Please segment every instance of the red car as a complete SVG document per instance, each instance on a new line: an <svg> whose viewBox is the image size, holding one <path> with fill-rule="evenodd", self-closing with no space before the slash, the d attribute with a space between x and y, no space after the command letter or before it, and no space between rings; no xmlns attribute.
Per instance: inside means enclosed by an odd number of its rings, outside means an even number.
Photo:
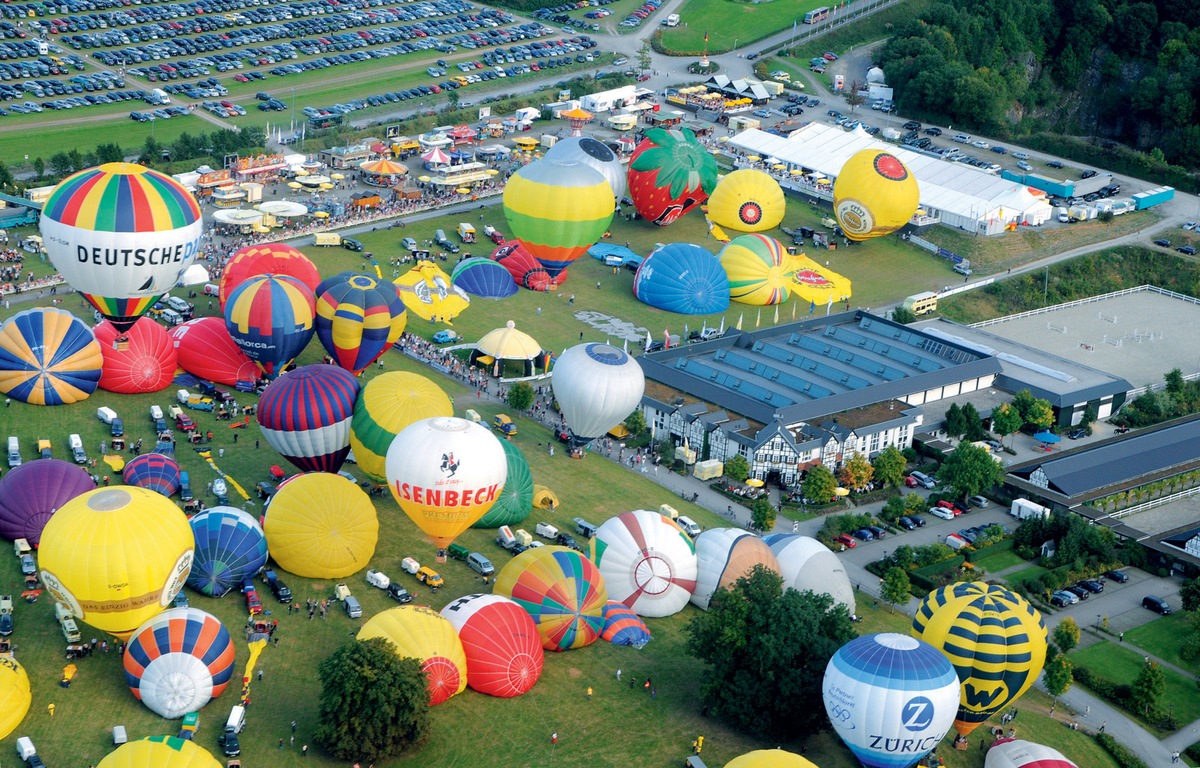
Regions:
<svg viewBox="0 0 1200 768"><path fill-rule="evenodd" d="M263 606L255 588L251 588L244 591L244 594L248 610L251 615L255 615L263 611Z"/></svg>
<svg viewBox="0 0 1200 768"><path fill-rule="evenodd" d="M910 475L904 477L904 482L906 486L911 488L916 487L919 485L918 481Z"/></svg>
<svg viewBox="0 0 1200 768"><path fill-rule="evenodd" d="M947 500L943 500L938 502L937 501L937 506L948 509L957 517L962 515L964 510L959 506Z"/></svg>
<svg viewBox="0 0 1200 768"><path fill-rule="evenodd" d="M850 536L846 534L842 534L835 537L834 541L842 545L846 548L853 548L857 546L857 542Z"/></svg>

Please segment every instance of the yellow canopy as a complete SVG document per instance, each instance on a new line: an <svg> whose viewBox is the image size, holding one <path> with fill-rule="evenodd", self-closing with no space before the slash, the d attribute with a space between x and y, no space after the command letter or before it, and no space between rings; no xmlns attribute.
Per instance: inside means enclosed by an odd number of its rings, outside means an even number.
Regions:
<svg viewBox="0 0 1200 768"><path fill-rule="evenodd" d="M559 499L554 492L544 485L534 484L533 506L537 508L548 509L552 510L556 508L560 505Z"/></svg>
<svg viewBox="0 0 1200 768"><path fill-rule="evenodd" d="M422 319L448 322L468 308L470 301L466 293L452 284L450 276L431 261L421 260L409 271L394 281L406 308Z"/></svg>
<svg viewBox="0 0 1200 768"><path fill-rule="evenodd" d="M484 355L499 359L522 360L533 359L542 353L541 345L529 335L515 328L515 323L511 320L506 323L505 327L495 329L482 337L476 344L476 349Z"/></svg>
<svg viewBox="0 0 1200 768"><path fill-rule="evenodd" d="M362 163L359 167L365 172L372 175L385 176L398 176L408 173L408 168L404 165L386 158L375 161L370 161Z"/></svg>

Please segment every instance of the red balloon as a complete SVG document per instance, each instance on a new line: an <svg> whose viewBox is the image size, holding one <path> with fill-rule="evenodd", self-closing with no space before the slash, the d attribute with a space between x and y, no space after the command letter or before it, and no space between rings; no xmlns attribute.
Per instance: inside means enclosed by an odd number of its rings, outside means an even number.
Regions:
<svg viewBox="0 0 1200 768"><path fill-rule="evenodd" d="M531 290L542 292L546 291L551 281L550 275L545 269L527 249L524 245L515 240L504 241L492 254L491 258L505 267L513 277L517 284Z"/></svg>
<svg viewBox="0 0 1200 768"><path fill-rule="evenodd" d="M270 274L294 277L315 292L322 279L315 265L300 251L282 243L269 243L245 247L235 252L225 268L219 286L220 305L223 310L229 297L237 286L247 279L259 275Z"/></svg>
<svg viewBox="0 0 1200 768"><path fill-rule="evenodd" d="M245 355L230 336L226 328L224 319L217 317L204 317L184 323L169 330L168 335L172 340L178 356L178 365L194 376L235 387L239 382L256 382L260 375L257 365Z"/></svg>
<svg viewBox="0 0 1200 768"><path fill-rule="evenodd" d="M467 659L468 685L476 691L498 697L514 697L529 691L539 678L544 664L544 650L538 630L528 612L510 598L490 594L471 594L452 602L441 611L442 616L449 620L458 632Z"/></svg>
<svg viewBox="0 0 1200 768"><path fill-rule="evenodd" d="M103 359L99 387L107 391L128 394L157 392L171 385L177 366L177 354L172 341L163 327L144 315L137 320L127 333L122 334L107 319L94 328L94 333L100 345Z"/></svg>

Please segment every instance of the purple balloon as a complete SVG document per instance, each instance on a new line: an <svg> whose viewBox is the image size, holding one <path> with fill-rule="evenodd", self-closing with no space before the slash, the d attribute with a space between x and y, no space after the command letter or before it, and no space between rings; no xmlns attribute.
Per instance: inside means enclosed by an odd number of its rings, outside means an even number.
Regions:
<svg viewBox="0 0 1200 768"><path fill-rule="evenodd" d="M70 500L96 487L86 471L66 461L57 459L39 459L14 468L0 480L0 536L9 539L26 538L31 546L37 546L43 529L53 513Z"/></svg>

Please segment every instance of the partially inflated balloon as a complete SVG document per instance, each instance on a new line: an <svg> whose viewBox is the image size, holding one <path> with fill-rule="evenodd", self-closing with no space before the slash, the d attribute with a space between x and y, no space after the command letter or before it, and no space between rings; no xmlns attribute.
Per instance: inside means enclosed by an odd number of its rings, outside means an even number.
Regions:
<svg viewBox="0 0 1200 768"><path fill-rule="evenodd" d="M428 683L431 705L440 704L464 690L468 681L468 668L463 646L453 624L433 609L420 606L406 605L387 610L369 619L356 636L359 641L379 637L384 638L394 644L397 656L415 658L420 661Z"/></svg>
<svg viewBox="0 0 1200 768"><path fill-rule="evenodd" d="M502 265L510 274L516 284L531 290L539 292L546 291L552 280L549 274L546 270L528 250L523 244L516 240L511 240L503 243L491 254L491 259Z"/></svg>
<svg viewBox="0 0 1200 768"><path fill-rule="evenodd" d="M24 537L34 548L39 545L43 529L53 513L72 499L96 487L89 474L78 466L59 459L40 459L33 462L25 463L9 471L0 481L0 537L13 540Z"/></svg>
<svg viewBox="0 0 1200 768"><path fill-rule="evenodd" d="M829 594L835 602L846 606L851 616L855 615L855 592L841 559L816 539L796 534L772 534L764 538L778 562L785 590L789 588L799 591L811 591L818 594Z"/></svg>
<svg viewBox="0 0 1200 768"><path fill-rule="evenodd" d="M0 393L22 402L37 405L60 405L74 403L87 398L94 392L101 377L103 359L99 344L86 324L67 311L51 308L39 308L19 312L0 326Z"/></svg>
<svg viewBox="0 0 1200 768"><path fill-rule="evenodd" d="M407 320L407 313L395 285L369 275L346 272L320 283L316 292L317 297L315 326L318 339L339 366L357 375L384 354L402 336Z"/></svg>
<svg viewBox="0 0 1200 768"><path fill-rule="evenodd" d="M977 581L953 584L931 592L919 606L912 625L912 634L942 651L952 663L961 683L961 700L954 726L959 733L966 735L1026 692L1036 680L1045 662L1047 649L1047 631L1040 614L1021 597L1002 586Z"/></svg>
<svg viewBox="0 0 1200 768"><path fill-rule="evenodd" d="M390 489L405 514L442 549L487 512L495 502L507 476L507 458L499 440L484 425L453 417L438 417L414 422L396 436L387 452L386 471Z"/></svg>
<svg viewBox="0 0 1200 768"><path fill-rule="evenodd" d="M741 578L749 575L755 566L761 565L778 574L779 567L775 557L763 540L743 530L731 528L717 528L704 531L696 539L695 544L698 561L698 572L695 589L690 600L695 605L707 611L716 590L732 587Z"/></svg>
<svg viewBox="0 0 1200 768"><path fill-rule="evenodd" d="M602 174L608 182L617 201L623 198L627 190L626 171L619 158L609 146L594 138L585 136L562 138L546 151L544 159L558 163L578 162L588 165Z"/></svg>
<svg viewBox="0 0 1200 768"><path fill-rule="evenodd" d="M309 365L292 370L269 384L261 396L256 417L261 430L268 443L302 471L338 472L349 452L351 422L360 387L357 379L349 371L330 365Z"/></svg>
<svg viewBox="0 0 1200 768"><path fill-rule="evenodd" d="M178 181L163 173L132 163L109 163L71 175L55 188L43 207L40 226L47 254L63 277L120 330L127 330L161 295L176 286L182 273L198 258L203 223L198 202Z"/></svg>
<svg viewBox="0 0 1200 768"><path fill-rule="evenodd" d="M511 697L520 695L532 688L540 676L544 661L544 652L537 629L528 613L511 600L498 595L472 594L454 601L441 610L441 615L452 624L462 642L467 664L467 683L476 691L498 697Z"/></svg>
<svg viewBox="0 0 1200 768"><path fill-rule="evenodd" d="M553 369L552 386L554 395L568 426L578 442L586 442L601 436L627 418L640 403L645 390L645 377L640 365L623 350L606 344L588 343L571 347L560 356Z"/></svg>
<svg viewBox="0 0 1200 768"><path fill-rule="evenodd" d="M627 176L630 194L636 209L643 218L659 226L668 225L703 203L716 187L718 179L718 167L715 159L688 128L674 129L652 128L646 131L646 137L637 147L632 155Z"/></svg>
<svg viewBox="0 0 1200 768"><path fill-rule="evenodd" d="M221 763L203 748L191 741L168 736L153 736L136 741L127 742L101 760L96 768L222 768Z"/></svg>
<svg viewBox="0 0 1200 768"><path fill-rule="evenodd" d="M408 372L390 372L372 378L363 389L356 403L351 428L350 445L359 469L378 483L387 482L386 469L386 455L396 435L412 423L423 418L453 415L453 405L443 390L427 378Z"/></svg>
<svg viewBox="0 0 1200 768"><path fill-rule="evenodd" d="M662 617L673 615L685 607L696 585L698 562L694 543L673 520L656 512L644 510L634 510L609 519L599 527L589 543L589 557L598 567L604 578L611 599L621 601L641 616Z"/></svg>
<svg viewBox="0 0 1200 768"><path fill-rule="evenodd" d="M197 711L222 693L234 675L235 650L229 634L217 618L197 608L175 608L159 614L141 625L130 639L122 658L126 682L132 693L152 711L165 719L178 719L190 712Z"/></svg>
<svg viewBox="0 0 1200 768"><path fill-rule="evenodd" d="M195 554L193 566L187 582L189 586L210 597L219 597L242 586L243 580L254 575L266 564L268 549L264 532L258 521L246 512L229 506L217 506L200 511L189 520L195 542Z"/></svg>
<svg viewBox="0 0 1200 768"><path fill-rule="evenodd" d="M763 235L751 234L738 237L729 242L719 254L720 263L728 276L731 300L742 303L763 306L783 303L788 300L793 289L793 277L796 266L794 260L779 241Z"/></svg>
<svg viewBox="0 0 1200 768"><path fill-rule="evenodd" d="M603 608L607 600L607 593L602 576L596 567L579 552L560 546L546 546L529 549L515 557L497 574L494 593L510 598L528 612L536 624L544 649L554 651L564 651L585 647L599 638L604 628Z"/></svg>
<svg viewBox="0 0 1200 768"><path fill-rule="evenodd" d="M519 290L513 277L503 265L484 257L471 257L459 263L454 269L451 276L452 282L458 287L470 294L479 297L496 299L505 298L514 294Z"/></svg>
<svg viewBox="0 0 1200 768"><path fill-rule="evenodd" d="M271 554L281 568L302 577L318 579L343 578L364 568L374 553L378 538L379 523L375 509L366 493L353 482L339 475L317 472L295 476L279 486L269 505L264 527Z"/></svg>
<svg viewBox="0 0 1200 768"><path fill-rule="evenodd" d="M316 267L301 251L282 243L267 243L244 247L235 252L224 268L219 286L220 306L223 311L234 289L244 281L260 275L285 275L297 279L316 293L321 279Z"/></svg>
<svg viewBox="0 0 1200 768"><path fill-rule="evenodd" d="M708 215L711 221L722 227L745 232L760 232L775 228L783 221L786 205L783 190L775 179L763 171L754 169L740 169L732 172L719 181L708 202Z"/></svg>
<svg viewBox="0 0 1200 768"><path fill-rule="evenodd" d="M730 297L729 280L719 260L711 253L700 246L686 243L672 243L657 249L640 264L634 279L633 293L640 301L657 308L681 314L714 314L727 310Z"/></svg>
<svg viewBox="0 0 1200 768"><path fill-rule="evenodd" d="M847 238L860 241L890 233L904 226L917 211L920 195L917 180L896 156L881 150L863 150L850 157L837 175L833 189L833 207L835 216Z"/></svg>
<svg viewBox="0 0 1200 768"><path fill-rule="evenodd" d="M241 385L249 390L261 374L254 361L247 357L230 335L222 317L205 317L189 321L170 329L168 333L177 352L179 366L192 375L219 383L234 386Z"/></svg>
<svg viewBox="0 0 1200 768"><path fill-rule="evenodd" d="M725 768L818 768L815 764L796 754L776 748L753 751L742 755L725 764Z"/></svg>
<svg viewBox="0 0 1200 768"><path fill-rule="evenodd" d="M235 287L224 309L227 331L239 347L269 378L274 378L299 355L314 334L315 298L311 290L295 278L269 275L252 278Z"/></svg>
<svg viewBox="0 0 1200 768"><path fill-rule="evenodd" d="M1013 739L997 739L986 752L985 768L1079 768L1076 764L1051 747L1023 740Z"/></svg>
<svg viewBox="0 0 1200 768"><path fill-rule="evenodd" d="M579 162L559 163L544 159L522 167L506 183L503 196L505 216L514 235L546 269L553 279L603 236L613 218L613 190L601 173L590 166Z"/></svg>
<svg viewBox="0 0 1200 768"><path fill-rule="evenodd" d="M423 320L434 322L450 322L470 306L470 297L465 291L453 285L450 277L439 267L431 261L421 260L412 268L394 281L402 301L407 310Z"/></svg>
<svg viewBox="0 0 1200 768"><path fill-rule="evenodd" d="M177 354L171 339L163 327L149 318L141 317L121 338L121 333L108 320L95 327L94 332L102 353L103 361L99 387L107 391L128 394L157 392L171 385L177 366Z"/></svg>
<svg viewBox="0 0 1200 768"><path fill-rule="evenodd" d="M507 459L507 473L505 483L498 498L486 514L472 525L473 528L497 528L504 525L514 525L526 519L532 510L534 490L534 485L529 465L519 448L510 441L506 440L500 442Z"/></svg>
<svg viewBox="0 0 1200 768"><path fill-rule="evenodd" d="M0 656L0 739L7 738L21 723L28 711L32 697L29 678L23 667L11 655Z"/></svg>
<svg viewBox="0 0 1200 768"><path fill-rule="evenodd" d="M150 490L169 497L180 491L181 483L181 471L179 465L172 457L159 453L140 454L125 464L123 478L126 484Z"/></svg>
<svg viewBox="0 0 1200 768"><path fill-rule="evenodd" d="M148 490L128 486L101 488L77 496L57 511L43 530L39 559L42 580L48 591L76 617L98 629L125 639L141 623L169 606L186 581L193 559L193 536L182 511L163 496Z"/></svg>
<svg viewBox="0 0 1200 768"><path fill-rule="evenodd" d="M639 648L645 645L652 638L647 626L633 609L620 602L610 600L605 603L604 613L604 629L602 633L602 638L616 645L631 645Z"/></svg>

